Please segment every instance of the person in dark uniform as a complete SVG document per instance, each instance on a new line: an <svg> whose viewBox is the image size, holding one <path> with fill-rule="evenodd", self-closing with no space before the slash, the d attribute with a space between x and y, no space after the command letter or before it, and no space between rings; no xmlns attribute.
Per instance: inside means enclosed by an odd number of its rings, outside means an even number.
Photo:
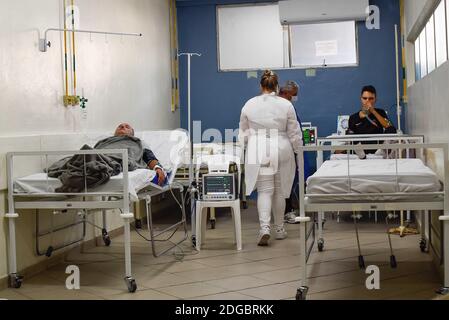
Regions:
<svg viewBox="0 0 449 320"><path fill-rule="evenodd" d="M377 92L374 86L366 86L362 88L361 97L361 110L350 117L349 122L349 126L347 134L363 135L365 134L369 135L384 134L396 134L397 132L384 110L375 107L377 100ZM362 144L378 144L378 141L368 141L366 142L362 142ZM371 154L376 152L376 150L366 150L363 152ZM359 155L362 159L366 157L365 153L364 157Z"/></svg>
<svg viewBox="0 0 449 320"><path fill-rule="evenodd" d="M296 202L297 204L299 196L298 183L299 179L298 174L298 170L295 171L295 178L291 193L290 198L286 199L286 205L284 219L286 223L295 224L296 214L295 207L297 207ZM284 86L280 88L279 96L290 101L294 105L294 103L298 101L299 86L296 82L292 81L288 81ZM303 130L298 112L295 106L295 112L296 110L297 119L301 128L301 133ZM307 161L305 161L305 175L307 179L309 170ZM306 145L303 138L303 145Z"/></svg>

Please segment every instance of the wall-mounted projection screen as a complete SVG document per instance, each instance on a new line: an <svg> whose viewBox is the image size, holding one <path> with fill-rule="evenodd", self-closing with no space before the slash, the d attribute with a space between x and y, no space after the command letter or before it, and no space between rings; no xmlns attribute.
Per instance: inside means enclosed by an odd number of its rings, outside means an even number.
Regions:
<svg viewBox="0 0 449 320"><path fill-rule="evenodd" d="M357 51L356 25L355 21L313 24L308 24L292 25L290 30L292 67L319 66L327 65L328 66L350 66L358 64Z"/></svg>
<svg viewBox="0 0 449 320"><path fill-rule="evenodd" d="M218 43L219 71L246 70L252 70L268 68L273 69L284 68L284 43L283 28L280 22L278 4L252 4L250 5L237 5L217 6L217 21Z"/></svg>

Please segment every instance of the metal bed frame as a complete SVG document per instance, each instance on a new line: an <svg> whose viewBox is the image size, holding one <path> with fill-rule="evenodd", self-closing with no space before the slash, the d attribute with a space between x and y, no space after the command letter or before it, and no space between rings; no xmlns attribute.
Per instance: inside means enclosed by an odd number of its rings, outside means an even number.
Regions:
<svg viewBox="0 0 449 320"><path fill-rule="evenodd" d="M393 140L401 143L395 144L384 144L328 146L322 145L324 141L341 140L341 137L321 139L321 145L314 147L301 147L297 157L299 170L300 195L299 202L300 216L296 219L300 224L300 239L302 275L301 282L296 295L296 300L305 300L308 292L307 263L316 242L315 231L315 221L311 218L317 214L318 236L323 245L320 251L325 248L322 233L323 212L348 211L354 212L361 211L385 211L434 210L443 211L444 215L438 217L443 224L444 234L443 254L444 266L444 285L436 292L443 294L449 294L449 163L448 156L449 144L402 143L410 140L419 141L424 137L416 136L396 136L383 135L374 137L352 136L345 138L348 142L352 140L361 141ZM373 149L392 150L407 150L407 154L411 150L421 150L421 154L424 154L424 149L438 149L443 150L444 166L444 191L440 192L418 193L402 193L376 194L372 193L364 194L349 193L345 194L329 194L323 196L329 197L329 201L313 200L318 197L323 198L322 194L318 195L306 194L304 188L305 184L304 169L304 153L309 152L317 152L317 163L322 164L323 152L347 151L348 157L348 169L349 171L349 151L373 150ZM363 200L367 196L402 196L400 201L381 200L373 201ZM438 198L420 201L415 200L416 195L421 195L437 196ZM341 200L332 200L340 197L353 198L353 201ZM309 246L309 236L313 236L312 241ZM312 212L312 217L306 214ZM348 171L348 179L350 179L350 175Z"/></svg>
<svg viewBox="0 0 449 320"><path fill-rule="evenodd" d="M354 143L367 142L378 142L386 140L393 141L400 143L424 143L424 135L413 135L391 134L384 134L378 135L356 135L336 136L332 136L325 138L317 138L317 146L325 146L327 143L342 142L348 145L354 145ZM423 237L420 242L421 251L425 251L429 240L425 236L425 216L421 214L421 233ZM322 251L324 246L324 241L322 238L322 233L326 219L324 213L321 213L321 222L318 228L319 233L318 246L319 250ZM318 151L316 159L316 165L317 169L320 168L324 160L324 151ZM407 212L407 217L406 221L411 221L411 214L409 209ZM423 149L420 155L419 155L421 159L425 159ZM406 158L410 158L409 148L406 151ZM377 210L369 210L375 212L375 219L377 223ZM339 211L337 211L337 221L339 221Z"/></svg>
<svg viewBox="0 0 449 320"><path fill-rule="evenodd" d="M18 273L17 264L17 256L15 226L16 220L19 216L16 209L32 209L77 210L84 212L83 221L67 226L69 227L83 223L83 236L85 232L87 210L102 210L103 220L102 236L106 246L110 244L106 223L106 210L117 209L121 211L120 216L123 220L124 232L125 275L124 279L128 290L131 294L137 290L136 280L132 277L131 260L131 244L130 223L135 216L130 209L128 158L128 149L111 149L106 150L49 151L35 152L12 152L7 154L8 211L5 216L9 221L9 250L8 254L9 264L9 286L15 288L20 288L24 278ZM81 193L45 193L27 194L14 192L14 178L13 173L15 157L45 157L47 165L49 156L78 155L94 155L97 154L109 155L113 154L121 155L123 170L123 192L90 192L86 191ZM173 183L173 185L158 189L143 189L138 195L139 200L146 200L146 210L150 231L153 253L156 258L176 246L188 238L187 231L186 217L184 205L184 188L181 184ZM151 209L151 197L164 193L173 189L179 189L182 200L182 219L174 225L156 234L153 229ZM184 224L185 237L181 240L157 255L154 243L157 237L180 226ZM40 237L59 230L52 230L46 233L39 233L37 224L36 241ZM84 241L82 238L60 248ZM39 243L36 242L36 252L43 255L39 250ZM48 248L46 255L51 254Z"/></svg>

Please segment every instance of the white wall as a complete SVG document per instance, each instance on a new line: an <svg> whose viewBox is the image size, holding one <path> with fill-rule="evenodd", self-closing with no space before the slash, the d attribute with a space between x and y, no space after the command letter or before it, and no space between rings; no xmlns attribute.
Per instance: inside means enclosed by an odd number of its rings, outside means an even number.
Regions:
<svg viewBox="0 0 449 320"><path fill-rule="evenodd" d="M406 115L409 132L415 134L424 134L428 142L449 142L449 126L447 126L447 119L449 119L449 110L448 106L449 92L447 88L449 77L449 63L447 62L422 79L415 83L414 46L412 42L407 42L406 48L408 83L408 105ZM439 2L436 0L405 0L405 21L407 33L405 37L413 36L409 32L420 32L425 25L427 19Z"/></svg>
<svg viewBox="0 0 449 320"><path fill-rule="evenodd" d="M414 25L418 20L418 19L426 5L427 2L430 2L427 0L405 0L404 12L406 17L406 34L408 35L412 29Z"/></svg>
<svg viewBox="0 0 449 320"><path fill-rule="evenodd" d="M180 124L179 112L171 113L171 97L169 11L167 0L76 0L75 4L80 8L80 28L116 32L136 32L145 34L142 38L77 34L77 65L78 87L83 89L88 100L88 131L112 132L119 122L129 121L138 131L177 128ZM6 210L5 171L5 151L41 150L42 134L62 134L52 138L52 148L62 148L70 143L67 134L81 132L81 125L78 107L67 108L62 105L63 87L63 67L62 34L50 33L51 48L45 54L38 50L38 34L49 28L62 28L62 0L0 0L0 238L0 279L7 275L6 243L7 221L2 217ZM41 261L34 254L34 212L19 212L21 217L17 220L18 256L18 269L23 269ZM109 227L114 228L121 226L121 219L111 214ZM72 233L55 240L68 240L76 235ZM87 239L93 238L94 234L90 232ZM33 133L34 137L24 137ZM99 222L99 217L92 217Z"/></svg>
<svg viewBox="0 0 449 320"><path fill-rule="evenodd" d="M179 126L179 114L173 114L170 109L170 57L168 5L166 0L78 0L74 2L80 9L80 28L87 29L121 32L140 32L144 34L143 38L106 36L101 35L77 34L77 76L79 89L84 88L84 92L88 100L88 114L89 130L112 130L115 125L122 121L129 121L140 130L173 128ZM0 0L0 114L0 135L14 135L32 133L63 132L75 132L80 130L79 108L67 108L62 105L63 87L63 73L62 34L53 32L48 34L52 45L46 54L38 51L38 34L51 27L63 27L62 18L62 0Z"/></svg>
<svg viewBox="0 0 449 320"><path fill-rule="evenodd" d="M408 105L405 113L407 126L408 130L410 134L421 134L425 136L426 142L438 142L449 143L449 128L448 124L449 114L449 92L448 88L449 78L449 62L445 63L431 73L415 83L414 45L413 42L428 20L429 17L438 3L438 0L405 0L405 21L407 33L405 36L410 41L406 42L407 79L408 83ZM431 150L427 152L427 163L442 179L444 170L441 150ZM431 246L438 257L439 255L439 249L441 246L441 235L434 230L439 230L439 224L435 222L431 222L433 226L432 231L432 241Z"/></svg>

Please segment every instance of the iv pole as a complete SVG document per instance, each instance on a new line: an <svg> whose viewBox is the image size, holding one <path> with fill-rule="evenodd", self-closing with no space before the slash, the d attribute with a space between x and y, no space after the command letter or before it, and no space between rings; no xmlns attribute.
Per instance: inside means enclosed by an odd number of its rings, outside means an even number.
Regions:
<svg viewBox="0 0 449 320"><path fill-rule="evenodd" d="M398 134L402 134L401 122L402 108L401 110L400 99L400 87L399 60L399 52L398 43L399 39L398 34L398 25L395 25L395 42L396 62L396 74L397 104L397 112L398 130Z"/></svg>
<svg viewBox="0 0 449 320"><path fill-rule="evenodd" d="M396 64L396 76L397 102L396 107L397 105L397 112L398 132L399 136L403 134L401 127L401 121L402 109L400 103L400 84L399 61L399 35L398 26L399 25L395 24L395 42ZM404 212L402 210L400 213L400 227L390 230L390 233L396 233L403 237L408 234L418 234L417 230L413 228L409 228L405 226L404 216ZM407 216L406 221L407 223L411 221L411 215L410 211L407 211Z"/></svg>
<svg viewBox="0 0 449 320"><path fill-rule="evenodd" d="M192 228L192 241L195 242L195 224L194 220L195 214L194 197L196 190L193 186L193 142L191 128L191 58L194 56L201 57L201 54L197 53L180 53L177 57L187 56L188 68L188 93L187 91L188 99L188 131L190 143L190 147L189 172L189 186L190 190L191 210L191 214L192 220L191 224ZM196 242L192 244L196 247Z"/></svg>

